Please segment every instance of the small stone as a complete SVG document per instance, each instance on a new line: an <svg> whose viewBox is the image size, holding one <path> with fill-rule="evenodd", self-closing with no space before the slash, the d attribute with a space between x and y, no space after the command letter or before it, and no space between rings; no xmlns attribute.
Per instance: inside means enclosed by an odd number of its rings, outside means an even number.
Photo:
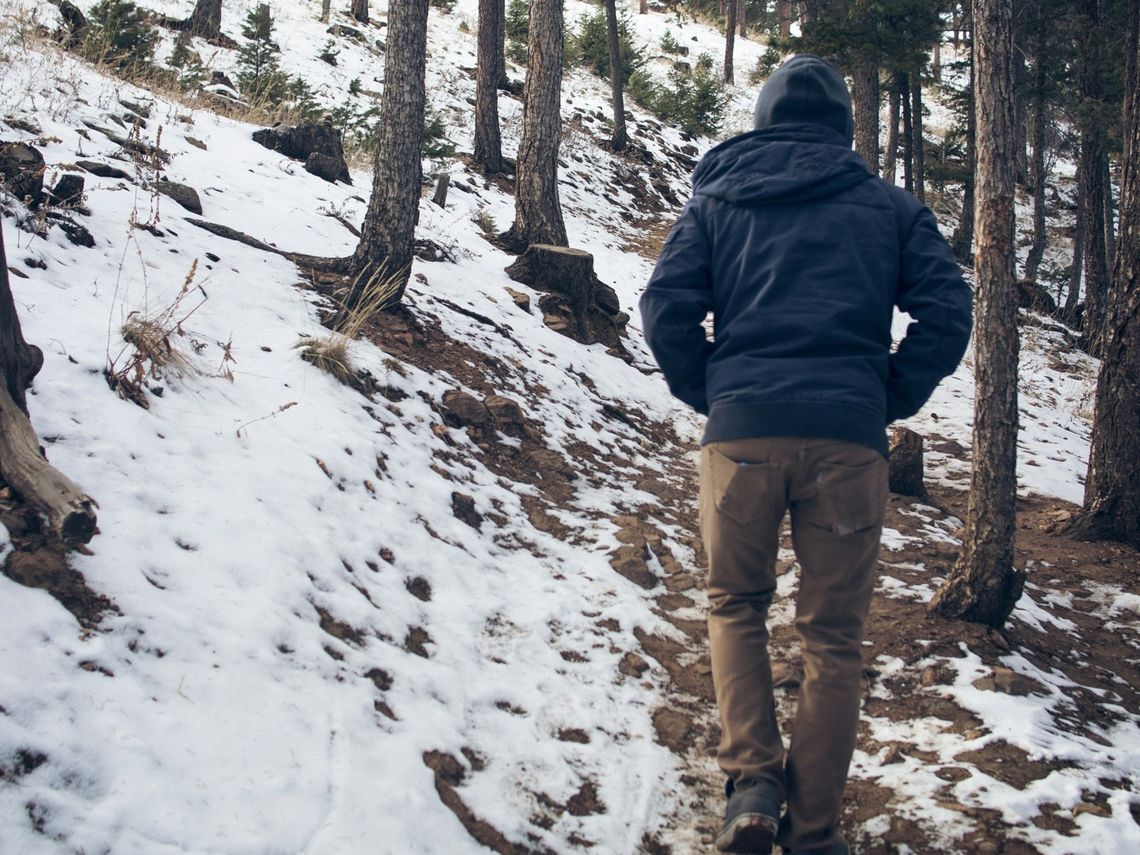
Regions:
<svg viewBox="0 0 1140 855"><path fill-rule="evenodd" d="M928 688L937 685L941 682L938 674L938 670L933 664L923 669L920 678L921 685Z"/></svg>
<svg viewBox="0 0 1140 855"><path fill-rule="evenodd" d="M923 478L923 437L915 432L906 428L896 428L893 435L890 450L890 492L902 495L924 498L926 494Z"/></svg>
<svg viewBox="0 0 1140 855"><path fill-rule="evenodd" d="M189 144L203 151L208 150L207 144L204 142L194 137L187 135L184 138Z"/></svg>
<svg viewBox="0 0 1140 855"><path fill-rule="evenodd" d="M531 310L531 300L530 296L514 289L509 287L505 289L515 305L523 311L529 314Z"/></svg>
<svg viewBox="0 0 1140 855"><path fill-rule="evenodd" d="M774 662L771 664L772 682L773 688L795 688L799 687L802 681L802 674L799 668L795 667L783 662Z"/></svg>
<svg viewBox="0 0 1140 855"><path fill-rule="evenodd" d="M25 143L15 142L0 143L0 176L9 192L21 201L28 199L32 207L37 207L42 199L45 164L42 154L34 147Z"/></svg>
<svg viewBox="0 0 1140 855"><path fill-rule="evenodd" d="M897 745L890 745L887 750L883 760L881 761L881 765L893 765L903 762L905 756Z"/></svg>
<svg viewBox="0 0 1140 855"><path fill-rule="evenodd" d="M625 675L636 679L641 677L650 667L643 657L636 653L632 652L627 652L621 660L618 667L620 672Z"/></svg>
<svg viewBox="0 0 1140 855"><path fill-rule="evenodd" d="M1072 810L1073 816L1090 815L1107 818L1112 816L1111 810L1105 806L1094 803L1083 802L1075 806Z"/></svg>
<svg viewBox="0 0 1140 855"><path fill-rule="evenodd" d="M610 562L614 570L635 584L647 590L651 590L657 586L659 581L657 577L648 567L644 546L621 546L613 553Z"/></svg>
<svg viewBox="0 0 1140 855"><path fill-rule="evenodd" d="M1016 696L1025 696L1035 693L1044 694L1043 687L1035 680L1004 667L995 667L991 676L980 678L973 683L974 687L984 691L993 691Z"/></svg>
<svg viewBox="0 0 1140 855"><path fill-rule="evenodd" d="M195 189L187 185L176 182L161 180L157 186L158 191L172 199L183 208L201 216L203 211L199 195Z"/></svg>
<svg viewBox="0 0 1140 855"><path fill-rule="evenodd" d="M461 390L450 390L442 396L441 410L445 422L453 427L460 427L472 425L479 426L486 424L490 417L489 413L485 405L473 396Z"/></svg>
<svg viewBox="0 0 1140 855"><path fill-rule="evenodd" d="M491 417L500 428L507 427L521 428L525 426L525 418L521 406L514 400L498 395L491 395L484 399L483 403Z"/></svg>
<svg viewBox="0 0 1140 855"><path fill-rule="evenodd" d="M85 180L81 175L70 173L62 175L51 192L53 202L58 205L80 205L85 189Z"/></svg>
<svg viewBox="0 0 1140 855"><path fill-rule="evenodd" d="M76 165L87 172L99 177L131 180L132 176L126 171L108 164L87 160L77 160Z"/></svg>
<svg viewBox="0 0 1140 855"><path fill-rule="evenodd" d="M484 517L477 511L473 496L454 491L451 496L453 514L458 519L476 530L480 530Z"/></svg>

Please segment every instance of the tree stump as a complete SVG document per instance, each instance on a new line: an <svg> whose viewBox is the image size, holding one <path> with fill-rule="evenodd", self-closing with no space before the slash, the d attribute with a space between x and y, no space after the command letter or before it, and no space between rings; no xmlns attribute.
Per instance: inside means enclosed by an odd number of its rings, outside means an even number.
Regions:
<svg viewBox="0 0 1140 855"><path fill-rule="evenodd" d="M51 531L65 544L69 546L88 542L96 531L94 501L69 479L49 464L41 452L38 439L27 415L25 392L44 362L40 349L24 342L11 290L2 235L0 231L0 365L5 379L0 386L0 473L6 482L34 508L46 517Z"/></svg>
<svg viewBox="0 0 1140 855"><path fill-rule="evenodd" d="M594 272L592 255L582 250L547 244L532 244L505 270L512 279L552 296L542 298L540 305L549 326L582 343L600 343L619 348L622 328L628 317L619 311L616 293L598 280Z"/></svg>
<svg viewBox="0 0 1140 855"><path fill-rule="evenodd" d="M432 202L441 208L445 208L450 180L450 175L447 173L442 173L437 180Z"/></svg>
<svg viewBox="0 0 1140 855"><path fill-rule="evenodd" d="M923 436L907 428L896 428L893 434L890 449L890 463L889 488L892 493L926 499L927 495L924 484L924 461Z"/></svg>

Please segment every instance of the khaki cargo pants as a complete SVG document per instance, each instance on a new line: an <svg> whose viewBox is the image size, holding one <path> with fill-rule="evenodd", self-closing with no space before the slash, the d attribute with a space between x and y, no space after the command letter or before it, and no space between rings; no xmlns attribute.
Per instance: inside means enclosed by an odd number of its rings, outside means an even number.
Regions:
<svg viewBox="0 0 1140 855"><path fill-rule="evenodd" d="M796 438L756 438L712 443L702 448L700 470L700 523L709 562L709 627L714 681L723 734L717 759L722 769L737 785L764 780L785 794L788 805L777 839L782 847L800 849L827 848L837 832L841 798L855 743L861 690L863 628L873 588L888 489L888 463L877 451L851 442ZM777 723L768 650L767 612L777 585L775 570L781 522L790 509L793 545L801 570L795 625L801 641L804 672L791 742L786 760Z"/></svg>

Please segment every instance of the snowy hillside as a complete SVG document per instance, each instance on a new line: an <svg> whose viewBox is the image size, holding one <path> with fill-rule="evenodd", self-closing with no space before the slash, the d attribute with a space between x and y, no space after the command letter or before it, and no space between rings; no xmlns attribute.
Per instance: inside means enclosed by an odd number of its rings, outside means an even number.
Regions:
<svg viewBox="0 0 1140 855"><path fill-rule="evenodd" d="M566 71L560 180L570 244L593 253L596 271L630 315L627 361L559 334L544 323L536 292L506 277L511 258L484 237L513 219L512 195L456 159L424 165L452 176L446 208L422 200L416 238L436 244L446 260L415 260L404 310L378 320L348 346L359 389L339 382L302 358L301 342L329 335L320 320L329 300L288 261L192 226L192 218L230 226L290 252L350 254L364 209L371 175L354 168L353 186L327 183L250 139L254 127L117 80L32 35L28 22L55 20L48 2L7 0L0 14L0 140L33 141L47 162L47 186L81 160L116 166L126 177L86 174L86 209L73 217L95 240L88 248L6 196L2 225L24 335L46 354L28 406L50 460L98 500L100 534L70 562L84 582L64 606L37 571L13 527L0 580L0 853L230 853L699 852L721 807L712 749L718 736L708 689L693 462L700 421L671 400L641 339L635 304L653 263L634 249L658 242L684 196L694 158L715 141L689 139L631 105L636 153L621 159L606 150L608 86L581 69ZM1097 581L1087 623L1058 616L1082 595L1056 593L1046 571L1018 608L1018 631L1117 632L1120 650L1091 687L1018 651L875 648L869 741L861 742L853 777L892 790L894 802L853 786L851 838L873 851L968 851L988 809L1013 826L1006 851L1126 851L1140 844L1130 802L1140 768L1136 699L1127 685L1135 668L1137 601L1117 578ZM1094 365L1064 349L1062 332L1044 326L1026 334L1021 490L1044 514L1081 496ZM330 108L381 88L384 4L375 2L366 42L339 39L336 67L317 57L328 36L311 2L273 3L285 69L304 77ZM956 527L951 500L939 508L894 499L881 593L910 608L930 594ZM430 12L428 93L460 155L470 151L477 2L461 0L450 13ZM973 379L967 363L911 425L929 438L928 482L949 496L967 480ZM119 397L104 374L153 368L122 335L132 318L163 327L180 363L142 378L137 403ZM1049 770L1018 799L987 762L958 760L966 777L931 770L998 745L1013 745ZM968 737L916 712L902 724L883 711L902 679L970 714ZM630 20L651 55L667 28L695 53L723 54L723 37L710 27L657 12ZM114 138L130 130L171 156L160 172L199 191L201 217L155 191L156 161L132 158ZM1045 700L977 688L997 664L1047 687ZM754 90L734 89L725 133L747 128ZM502 96L505 152L516 150L521 102ZM226 0L223 29L236 39L251 0ZM764 45L737 40L738 80L757 62ZM212 68L233 73L232 51L200 45ZM185 16L190 0L151 0L148 8ZM901 761L884 759L894 741L918 748ZM892 814L911 823L888 850ZM777 639L790 639L790 603L784 603ZM595 6L567 2L567 22ZM1058 730L1076 704L1082 721ZM1069 703L1075 685L1094 700ZM1043 812L1066 821L1029 824Z"/></svg>

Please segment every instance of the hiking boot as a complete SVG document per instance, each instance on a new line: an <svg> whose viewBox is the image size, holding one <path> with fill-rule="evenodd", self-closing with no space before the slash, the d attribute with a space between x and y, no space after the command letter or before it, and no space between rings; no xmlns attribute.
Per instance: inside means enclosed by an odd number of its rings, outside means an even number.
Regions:
<svg viewBox="0 0 1140 855"><path fill-rule="evenodd" d="M850 855L850 849L846 841L841 835L837 834L832 845L826 849L782 849L783 855Z"/></svg>
<svg viewBox="0 0 1140 855"><path fill-rule="evenodd" d="M737 790L730 779L726 786L728 802L724 824L715 841L716 850L723 852L763 855L770 853L777 831L782 800L776 788L767 782L757 782Z"/></svg>

